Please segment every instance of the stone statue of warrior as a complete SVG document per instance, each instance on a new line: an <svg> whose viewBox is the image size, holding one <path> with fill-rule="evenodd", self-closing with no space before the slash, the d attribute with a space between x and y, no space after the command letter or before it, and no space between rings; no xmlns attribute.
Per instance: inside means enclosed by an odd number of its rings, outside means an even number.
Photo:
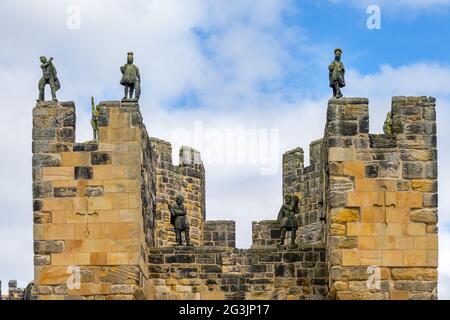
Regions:
<svg viewBox="0 0 450 320"><path fill-rule="evenodd" d="M100 106L98 105L96 106L94 101L94 97L91 97L92 116L91 121L91 125L93 129L93 136L94 140L98 140L98 129L100 110Z"/></svg>
<svg viewBox="0 0 450 320"><path fill-rule="evenodd" d="M342 96L341 88L345 87L345 69L343 64L341 61L342 50L338 48L334 50L335 56L335 60L330 64L329 69L329 84L333 91L333 98L341 98Z"/></svg>
<svg viewBox="0 0 450 320"><path fill-rule="evenodd" d="M296 215L298 211L298 204L299 200L297 196L293 196L289 194L285 195L285 200L280 210L278 216L278 222L280 223L281 231L281 245L284 245L285 237L287 231L291 231L291 245L295 245L297 228L298 228L298 221Z"/></svg>
<svg viewBox="0 0 450 320"><path fill-rule="evenodd" d="M134 63L134 57L133 52L128 52L127 59L127 64L123 65L120 69L122 74L122 78L120 84L124 86L124 97L121 101L138 101L140 96L141 89L140 84L141 79L138 67ZM133 100L133 93L135 93L135 97Z"/></svg>
<svg viewBox="0 0 450 320"><path fill-rule="evenodd" d="M190 247L190 229L189 224L187 218L187 212L184 206L184 199L182 195L178 195L176 198L176 202L173 207L165 198L164 200L168 206L170 213L170 223L174 226L176 237L176 241L178 246L182 246L182 232L185 232L186 245Z"/></svg>
<svg viewBox="0 0 450 320"><path fill-rule="evenodd" d="M39 97L37 101L45 101L45 87L47 84L50 86L52 98L53 101L57 101L56 95L56 91L60 90L60 83L57 77L57 72L52 62L53 60L52 56L48 61L45 56L41 56L40 58L43 75L39 82L38 86L39 90Z"/></svg>

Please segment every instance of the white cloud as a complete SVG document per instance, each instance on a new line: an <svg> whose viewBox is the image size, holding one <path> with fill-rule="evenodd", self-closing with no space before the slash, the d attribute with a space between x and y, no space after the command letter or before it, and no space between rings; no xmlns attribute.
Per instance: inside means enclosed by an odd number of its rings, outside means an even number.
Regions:
<svg viewBox="0 0 450 320"><path fill-rule="evenodd" d="M283 70L281 60L291 58L281 42L291 40L279 30L281 13L288 5L281 1L262 0L256 9L252 1L242 1L231 7L227 1L214 2L204 1L128 1L127 4L109 1L31 1L23 5L19 1L1 1L0 11L10 13L11 21L0 20L0 36L2 40L0 88L4 110L0 119L1 144L4 154L0 161L2 204L3 213L0 217L0 243L15 243L14 252L11 246L0 248L0 255L5 262L0 266L0 279L32 279L31 136L31 112L37 93L37 82L40 76L38 56L43 55L54 56L62 86L57 96L62 100L75 100L77 109L77 140L83 141L91 138L89 97L93 95L97 101L122 98L119 66L124 63L127 51L133 50L143 78L142 111L151 135L168 139L173 131L184 126L190 129L195 121L201 121L211 128L250 127L256 129L271 129L292 116L300 118L301 111L288 105L281 106L281 93L267 94L257 88L263 81L278 81ZM273 175L267 181L259 177L259 168L224 166L216 169L208 167L208 215L212 218L233 218L248 217L241 224L247 233L251 220L274 216L278 208L281 178ZM164 108L186 91L194 91L199 95L202 108L183 111ZM67 15L66 10L69 5L77 5L81 10L81 30L66 29ZM249 193L241 193L249 205L242 205L234 187L237 180L248 187ZM194 32L210 31L209 37L201 44ZM284 140L280 150L289 142L293 146L298 145L293 135L288 131L291 140ZM267 106L273 117L266 117L264 112L255 106ZM230 176L225 185L221 177ZM227 209L219 199L226 199ZM283 109L287 114L278 114Z"/></svg>

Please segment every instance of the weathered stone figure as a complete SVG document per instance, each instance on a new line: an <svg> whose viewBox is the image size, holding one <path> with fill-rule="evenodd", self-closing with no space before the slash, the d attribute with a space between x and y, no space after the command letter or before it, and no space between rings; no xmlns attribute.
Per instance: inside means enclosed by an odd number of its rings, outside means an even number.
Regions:
<svg viewBox="0 0 450 320"><path fill-rule="evenodd" d="M91 123L93 130L93 136L94 140L98 140L98 129L100 110L100 106L98 105L96 106L94 101L94 97L91 97L92 114Z"/></svg>
<svg viewBox="0 0 450 320"><path fill-rule="evenodd" d="M281 230L281 245L284 245L285 237L287 231L291 231L291 245L295 245L296 236L296 232L298 227L298 222L296 214L298 211L298 204L299 200L297 196L293 196L288 193L285 197L285 201L280 210L278 216L278 220L280 224Z"/></svg>
<svg viewBox="0 0 450 320"><path fill-rule="evenodd" d="M120 84L124 86L124 97L121 101L138 101L140 96L141 89L140 88L140 83L141 79L138 67L134 63L134 56L133 52L128 52L127 59L127 64L123 65L120 69L123 75ZM135 93L135 97L133 100L133 93Z"/></svg>
<svg viewBox="0 0 450 320"><path fill-rule="evenodd" d="M392 135L392 116L391 112L388 112L386 119L384 123L383 130L385 135Z"/></svg>
<svg viewBox="0 0 450 320"><path fill-rule="evenodd" d="M164 200L168 206L171 216L170 221L172 225L174 225L176 237L177 245L182 245L182 233L184 230L186 242L186 246L190 246L190 229L189 224L187 218L187 212L185 208L183 203L184 199L182 195L178 195L176 198L176 203L173 207L165 198Z"/></svg>
<svg viewBox="0 0 450 320"><path fill-rule="evenodd" d="M345 69L343 64L341 61L342 50L338 48L334 50L335 56L335 60L330 64L329 69L329 82L330 86L333 90L333 98L341 98L342 96L341 88L345 87Z"/></svg>
<svg viewBox="0 0 450 320"><path fill-rule="evenodd" d="M53 60L52 56L48 61L45 56L41 56L40 58L43 75L39 82L38 86L39 90L39 96L37 101L45 101L45 87L47 84L50 86L52 98L53 101L57 101L56 95L56 91L60 90L60 83L57 77L57 72L52 62Z"/></svg>

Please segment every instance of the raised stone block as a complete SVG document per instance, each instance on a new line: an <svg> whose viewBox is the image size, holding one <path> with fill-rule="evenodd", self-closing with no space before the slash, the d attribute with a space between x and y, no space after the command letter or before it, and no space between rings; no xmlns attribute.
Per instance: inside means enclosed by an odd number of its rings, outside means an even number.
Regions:
<svg viewBox="0 0 450 320"><path fill-rule="evenodd" d="M77 188L75 187L57 187L59 188L54 188L54 197L75 197L77 194Z"/></svg>
<svg viewBox="0 0 450 320"><path fill-rule="evenodd" d="M32 164L33 162L33 167L55 167L60 166L62 162L61 160L61 156L58 154L34 154Z"/></svg>
<svg viewBox="0 0 450 320"><path fill-rule="evenodd" d="M74 178L77 180L86 180L93 179L93 168L91 167L74 167Z"/></svg>
<svg viewBox="0 0 450 320"><path fill-rule="evenodd" d="M62 128L57 128L56 131L56 135L57 141L62 142L75 142L75 133L74 128L70 127L66 127Z"/></svg>
<svg viewBox="0 0 450 320"><path fill-rule="evenodd" d="M344 161L349 161L356 160L356 150L353 148L340 148L333 147L329 148L328 160L331 162L337 161L335 162Z"/></svg>
<svg viewBox="0 0 450 320"><path fill-rule="evenodd" d="M95 141L88 141L90 142L79 143L75 143L73 147L73 151L76 152L81 151L88 152L93 151L97 151L98 147L98 143Z"/></svg>
<svg viewBox="0 0 450 320"><path fill-rule="evenodd" d="M56 129L54 128L33 128L32 134L33 140L55 140L56 138Z"/></svg>
<svg viewBox="0 0 450 320"><path fill-rule="evenodd" d="M341 209L331 209L330 218L332 223L334 222L338 223L355 222L359 221L359 211L358 209L350 208L343 208Z"/></svg>
<svg viewBox="0 0 450 320"><path fill-rule="evenodd" d="M51 182L49 181L45 181L41 182L34 182L33 185L33 197L36 198L48 198L53 196L53 186Z"/></svg>
<svg viewBox="0 0 450 320"><path fill-rule="evenodd" d="M432 224L436 224L438 221L437 209L415 209L417 210L412 210L410 217L410 218L412 222L423 223Z"/></svg>
<svg viewBox="0 0 450 320"><path fill-rule="evenodd" d="M358 125L356 122L346 121L333 121L328 123L328 132L330 135L339 136L354 136L358 134Z"/></svg>
<svg viewBox="0 0 450 320"><path fill-rule="evenodd" d="M45 254L56 253L60 253L64 251L64 241L34 241L34 253L37 254Z"/></svg>
<svg viewBox="0 0 450 320"><path fill-rule="evenodd" d="M91 155L91 164L95 166L102 165L106 165L111 164L111 153L105 152L92 152Z"/></svg>

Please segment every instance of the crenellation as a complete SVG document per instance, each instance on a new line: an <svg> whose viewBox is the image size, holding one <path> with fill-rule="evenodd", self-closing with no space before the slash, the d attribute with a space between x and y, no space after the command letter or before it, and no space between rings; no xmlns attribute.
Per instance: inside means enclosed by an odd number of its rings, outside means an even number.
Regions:
<svg viewBox="0 0 450 320"><path fill-rule="evenodd" d="M156 138L151 138L151 143L156 155L156 208L155 231L155 240L157 246L165 246L175 244L175 239L174 228L170 223L170 213L164 199L174 202L177 195L180 194L184 195L186 209L191 213L188 217L190 229L191 242L195 245L200 245L203 240L203 227L206 215L205 206L205 176L204 167L199 152L192 148L183 146L180 150L179 157L179 165L174 165L172 161L172 147L170 143Z"/></svg>
<svg viewBox="0 0 450 320"><path fill-rule="evenodd" d="M215 221L207 220L204 224L203 237L203 241L202 245L205 246L224 247L228 247L235 248L236 242L235 221Z"/></svg>
<svg viewBox="0 0 450 320"><path fill-rule="evenodd" d="M309 150L310 167L311 165L317 164L321 162L322 143L322 139L318 139L310 143Z"/></svg>
<svg viewBox="0 0 450 320"><path fill-rule="evenodd" d="M297 148L283 154L283 197L289 193L296 193L300 191L300 182L299 178L302 174L304 166L304 152L302 148Z"/></svg>
<svg viewBox="0 0 450 320"><path fill-rule="evenodd" d="M279 222L276 220L268 220L264 221L252 221L252 248L256 246L270 246L277 245L281 244L281 230Z"/></svg>
<svg viewBox="0 0 450 320"><path fill-rule="evenodd" d="M283 155L282 195L291 194L298 196L298 225L296 245L281 245L280 223L276 220L256 221L252 222L252 245L250 249L236 249L235 221L206 221L205 188L205 171L199 150L184 146L179 149L179 165L172 163L171 143L149 136L136 102L103 101L99 103L99 141L75 142L75 105L71 102L38 102L33 111L33 201L35 282L16 296L38 299L256 299L437 299L438 213L437 151L435 99L426 97L393 97L392 102L392 134L369 134L369 100L364 98L342 98L329 100L324 136L309 145L309 166L305 167L303 148L296 148ZM174 202L178 194L183 195L189 222L192 246L175 246L175 233L165 201ZM376 287L367 287L371 276L379 277ZM79 276L78 287L73 287L69 280L74 275Z"/></svg>

